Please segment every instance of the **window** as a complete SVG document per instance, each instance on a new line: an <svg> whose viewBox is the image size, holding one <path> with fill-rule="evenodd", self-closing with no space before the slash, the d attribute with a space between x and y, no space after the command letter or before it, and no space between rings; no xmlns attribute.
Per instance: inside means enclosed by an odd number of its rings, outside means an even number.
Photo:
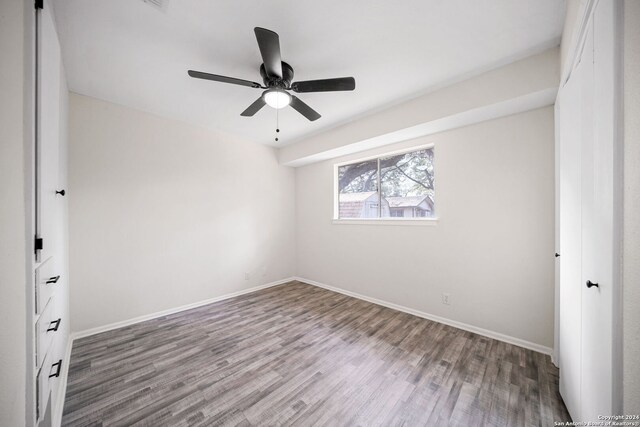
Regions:
<svg viewBox="0 0 640 427"><path fill-rule="evenodd" d="M337 166L337 219L426 218L434 218L434 147L430 147L408 152L400 153Z"/></svg>

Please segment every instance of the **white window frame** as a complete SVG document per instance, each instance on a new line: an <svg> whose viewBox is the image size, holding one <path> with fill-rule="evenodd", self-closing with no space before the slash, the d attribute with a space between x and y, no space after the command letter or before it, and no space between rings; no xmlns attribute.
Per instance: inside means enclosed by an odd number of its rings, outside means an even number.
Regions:
<svg viewBox="0 0 640 427"><path fill-rule="evenodd" d="M361 218L343 219L339 218L339 183L338 176L340 167L365 161L376 160L390 156L418 151L429 148L434 150L434 160L436 155L435 144L431 143L429 144L421 145L383 153L351 160L334 164L334 191L333 198L334 206L332 223L338 225L407 225L430 226L437 225L440 218L436 215L437 209L434 202L434 217L415 217L411 218L405 217L397 217L393 218L389 217L381 218ZM378 176L378 189L379 198L381 197L380 186L381 184ZM434 167L434 180L437 180L437 172Z"/></svg>

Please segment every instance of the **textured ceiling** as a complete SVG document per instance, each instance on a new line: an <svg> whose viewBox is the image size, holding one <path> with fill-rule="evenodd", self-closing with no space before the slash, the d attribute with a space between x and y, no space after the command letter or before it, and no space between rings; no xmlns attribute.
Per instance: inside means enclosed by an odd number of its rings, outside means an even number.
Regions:
<svg viewBox="0 0 640 427"><path fill-rule="evenodd" d="M56 0L54 6L69 88L75 92L244 137L259 143L282 146L392 104L418 95L443 84L558 44L564 18L564 2L557 0L456 0L352 1L338 0L309 1L167 0L162 10L140 0ZM312 124L290 108L280 110L280 141L275 143L276 110L266 107L249 119L239 114L261 94L261 90L189 78L186 70L192 69L261 82L258 69L262 62L253 31L256 25L279 32L283 59L294 67L296 80L352 76L356 78L356 91L350 92L299 94L300 98L322 114L322 118Z"/></svg>

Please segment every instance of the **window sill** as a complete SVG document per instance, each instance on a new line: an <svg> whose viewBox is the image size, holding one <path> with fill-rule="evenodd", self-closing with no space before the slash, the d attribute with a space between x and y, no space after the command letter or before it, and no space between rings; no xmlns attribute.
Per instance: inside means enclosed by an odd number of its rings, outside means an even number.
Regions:
<svg viewBox="0 0 640 427"><path fill-rule="evenodd" d="M408 219L395 219L389 218L379 219L375 218L367 219L333 219L332 224L343 225L347 224L352 225L391 225L398 226L396 225L407 226L405 225L414 226L434 226L438 224L439 218Z"/></svg>

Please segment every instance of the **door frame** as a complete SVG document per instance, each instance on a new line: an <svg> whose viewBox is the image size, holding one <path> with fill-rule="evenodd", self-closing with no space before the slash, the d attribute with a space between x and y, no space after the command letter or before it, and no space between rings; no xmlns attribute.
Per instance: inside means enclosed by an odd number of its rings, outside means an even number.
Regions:
<svg viewBox="0 0 640 427"><path fill-rule="evenodd" d="M613 274L614 284L612 297L613 325L612 337L613 341L612 367L613 393L612 400L614 413L623 414L623 406L623 314L623 239L624 207L623 203L624 183L624 66L623 52L624 48L624 4L622 0L615 0L614 5L614 71L614 139L613 143L614 157L614 191L613 195L614 205L613 230L614 237L613 252Z"/></svg>

